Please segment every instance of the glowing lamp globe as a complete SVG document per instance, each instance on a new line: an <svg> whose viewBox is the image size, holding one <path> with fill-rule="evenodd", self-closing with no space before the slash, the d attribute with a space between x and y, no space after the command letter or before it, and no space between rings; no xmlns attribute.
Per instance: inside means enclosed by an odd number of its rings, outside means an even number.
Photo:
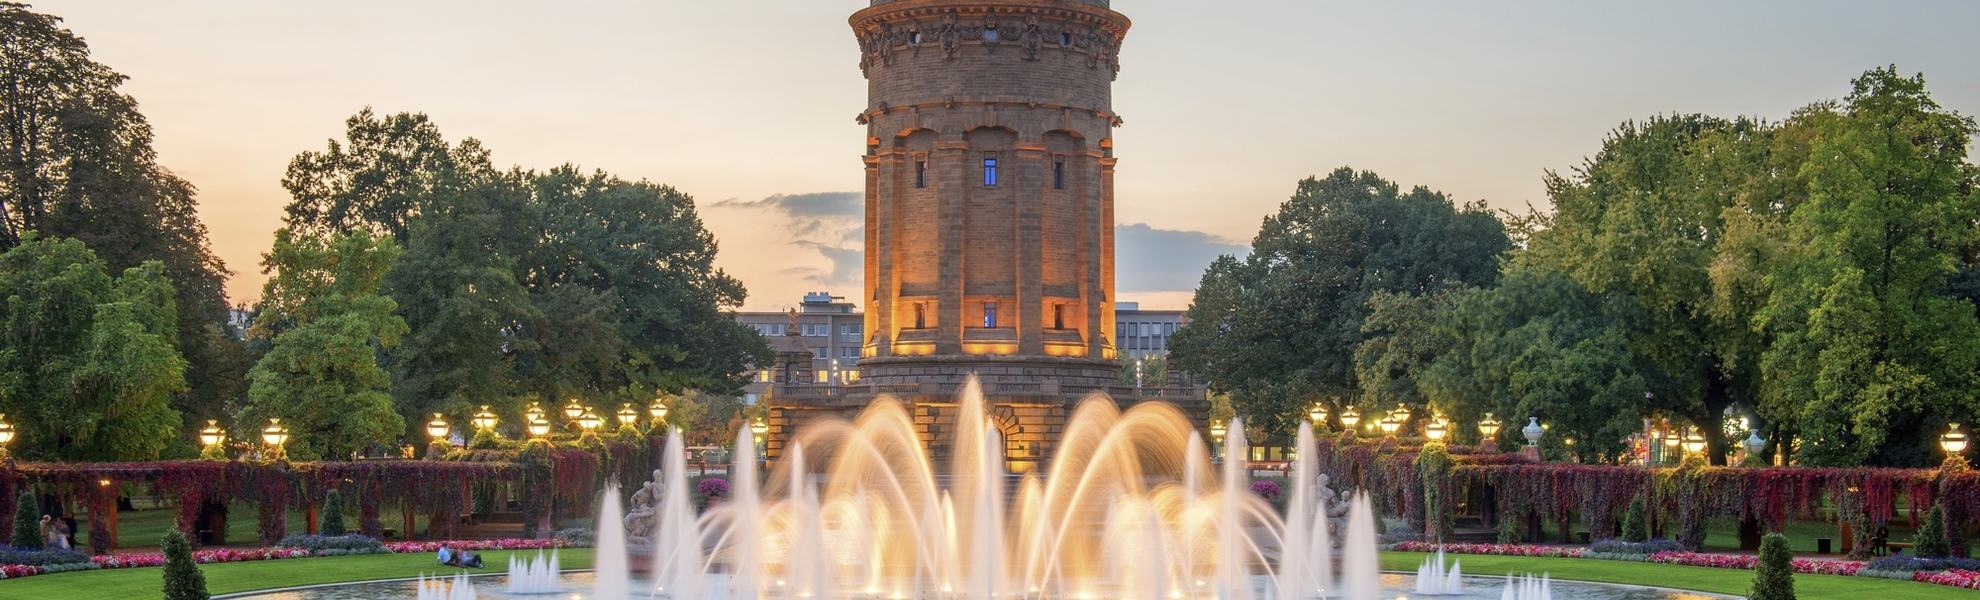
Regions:
<svg viewBox="0 0 1980 600"><path fill-rule="evenodd" d="M1353 429L1360 422L1361 416L1355 408L1349 407L1340 415L1340 419L1346 429Z"/></svg>
<svg viewBox="0 0 1980 600"><path fill-rule="evenodd" d="M489 406L483 405L480 409L473 417L471 421L474 426L478 429L490 429L494 428L498 421L496 415L491 411Z"/></svg>
<svg viewBox="0 0 1980 600"><path fill-rule="evenodd" d="M1492 413L1488 412L1478 425L1478 429L1483 437L1490 439L1495 438L1497 434L1502 428L1503 424L1498 420L1494 418Z"/></svg>
<svg viewBox="0 0 1980 600"><path fill-rule="evenodd" d="M1448 429L1446 425L1442 420L1432 422L1425 426L1425 436L1434 441L1442 441L1448 434Z"/></svg>
<svg viewBox="0 0 1980 600"><path fill-rule="evenodd" d="M1320 424L1327 419L1328 413L1325 408L1320 405L1316 404L1309 411L1309 417L1311 422L1316 425Z"/></svg>
<svg viewBox="0 0 1980 600"><path fill-rule="evenodd" d="M587 409L574 398L563 410L568 419L576 420L581 419Z"/></svg>
<svg viewBox="0 0 1980 600"><path fill-rule="evenodd" d="M1703 451L1707 445L1705 440L1695 430L1685 436L1683 443L1684 448L1689 452L1695 453Z"/></svg>
<svg viewBox="0 0 1980 600"><path fill-rule="evenodd" d="M441 413L434 413L434 419L427 424L426 429L430 436L436 439L445 438L451 429Z"/></svg>
<svg viewBox="0 0 1980 600"><path fill-rule="evenodd" d="M618 421L623 425L631 425L638 419L638 412L628 403L623 405L621 409L615 415Z"/></svg>
<svg viewBox="0 0 1980 600"><path fill-rule="evenodd" d="M1221 422L1215 422L1211 424L1210 429L1211 436L1215 439L1222 439L1227 432L1227 428L1225 424Z"/></svg>
<svg viewBox="0 0 1980 600"><path fill-rule="evenodd" d="M1951 455L1959 455L1967 448L1969 439L1967 435L1959 431L1959 423L1951 423L1949 432L1943 435L1940 441L1942 447Z"/></svg>
<svg viewBox="0 0 1980 600"><path fill-rule="evenodd" d="M217 425L217 420L209 420L209 425L201 430L199 438L204 445L209 447L218 445L226 439L224 433Z"/></svg>
<svg viewBox="0 0 1980 600"><path fill-rule="evenodd" d="M280 446L284 444L288 438L288 433L285 427L279 425L279 418L271 418L269 426L262 431L262 438L265 443L272 446Z"/></svg>
<svg viewBox="0 0 1980 600"><path fill-rule="evenodd" d="M578 426L587 431L591 431L597 429L602 423L602 419L594 413L587 410L582 413L577 419Z"/></svg>
<svg viewBox="0 0 1980 600"><path fill-rule="evenodd" d="M1380 429L1384 434L1391 435L1395 434L1402 426L1402 421L1396 418L1393 412L1390 417L1383 419L1379 424Z"/></svg>
<svg viewBox="0 0 1980 600"><path fill-rule="evenodd" d="M760 439L766 435L769 429L768 425L764 420L759 418L754 421L750 426L750 429L755 436Z"/></svg>
<svg viewBox="0 0 1980 600"><path fill-rule="evenodd" d="M539 403L532 402L525 411L524 416L526 422L545 421L545 412Z"/></svg>
<svg viewBox="0 0 1980 600"><path fill-rule="evenodd" d="M5 414L0 414L0 445L9 444L15 436L15 430L13 426L5 420Z"/></svg>
<svg viewBox="0 0 1980 600"><path fill-rule="evenodd" d="M661 400L656 399L648 408L649 413L656 422L664 420L668 412L668 408L665 403Z"/></svg>
<svg viewBox="0 0 1980 600"><path fill-rule="evenodd" d="M535 437L542 437L547 435L550 430L550 426L548 422L540 418L528 421L527 429L530 434Z"/></svg>
<svg viewBox="0 0 1980 600"><path fill-rule="evenodd" d="M1395 410L1391 412L1391 417L1399 423L1403 423L1408 421L1412 414L1406 406L1399 404Z"/></svg>

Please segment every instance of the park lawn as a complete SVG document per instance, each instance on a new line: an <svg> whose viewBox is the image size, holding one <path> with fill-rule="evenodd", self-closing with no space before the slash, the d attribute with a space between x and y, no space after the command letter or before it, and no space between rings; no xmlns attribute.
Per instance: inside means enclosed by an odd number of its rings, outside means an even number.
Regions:
<svg viewBox="0 0 1980 600"><path fill-rule="evenodd" d="M443 572L432 554L423 553L292 559L199 565L206 577L209 593L220 594L319 584L405 578ZM162 570L157 567L84 571L43 575L11 580L0 580L0 599L141 599L162 597ZM560 551L560 563L564 569L589 569L592 561L592 549L566 549ZM488 568L469 573L504 573L511 552L490 550L483 555ZM537 550L515 551L526 557L534 557Z"/></svg>
<svg viewBox="0 0 1980 600"><path fill-rule="evenodd" d="M1546 574L1559 579L1652 586L1744 596L1749 590L1755 572L1748 570L1726 569L1587 559L1513 557L1478 555L1447 555L1447 559L1457 559L1467 575ZM1902 598L1912 600L1958 599L1969 600L1976 597L1973 591L1922 583L1864 577L1796 574L1794 591L1800 600L1883 598ZM1415 571L1428 555L1423 553L1383 552L1381 563L1384 570Z"/></svg>

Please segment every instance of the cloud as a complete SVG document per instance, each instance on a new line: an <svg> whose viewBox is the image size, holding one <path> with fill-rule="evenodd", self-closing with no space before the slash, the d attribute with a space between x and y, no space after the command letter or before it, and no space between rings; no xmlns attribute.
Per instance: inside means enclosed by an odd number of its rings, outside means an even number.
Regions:
<svg viewBox="0 0 1980 600"><path fill-rule="evenodd" d="M1116 281L1117 293L1190 291L1196 288L1204 271L1218 256L1228 254L1242 256L1250 251L1246 245L1198 231L1156 229L1144 223L1116 226Z"/></svg>
<svg viewBox="0 0 1980 600"><path fill-rule="evenodd" d="M863 275L863 194L859 192L826 192L799 194L776 194L757 201L725 200L713 204L711 208L761 212L769 216L779 236L791 245L813 251L829 263L830 267L799 266L782 270L781 274L812 283L834 287L858 287Z"/></svg>

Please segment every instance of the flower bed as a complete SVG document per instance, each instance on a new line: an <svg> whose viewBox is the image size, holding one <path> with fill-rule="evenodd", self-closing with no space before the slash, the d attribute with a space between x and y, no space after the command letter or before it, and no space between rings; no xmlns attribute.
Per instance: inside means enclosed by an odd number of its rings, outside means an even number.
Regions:
<svg viewBox="0 0 1980 600"><path fill-rule="evenodd" d="M0 579L21 577L74 570L160 567L166 562L162 553L94 556L86 563L64 564L43 566L31 565L0 565ZM425 553L437 552L440 546L479 551L548 549L575 547L566 541L557 539L499 539L495 540L405 542L383 544L384 549L394 554ZM196 563L208 564L348 555L349 549L329 548L315 551L298 547L276 547L239 550L227 549L194 551L193 558Z"/></svg>
<svg viewBox="0 0 1980 600"><path fill-rule="evenodd" d="M1942 572L1933 572L1919 571L1913 573L1913 581L1935 584L1968 589L1980 589L1980 572L1960 569L1952 569Z"/></svg>
<svg viewBox="0 0 1980 600"><path fill-rule="evenodd" d="M1659 552L1649 556L1648 562L1679 565L1751 570L1755 568L1759 561L1758 557L1749 555L1710 554L1687 552ZM1865 566L1864 562L1800 559L1796 559L1791 562L1796 573L1852 576Z"/></svg>
<svg viewBox="0 0 1980 600"><path fill-rule="evenodd" d="M1490 544L1460 543L1438 544L1425 542L1405 541L1393 545L1395 551L1416 552L1435 552L1441 550L1447 553L1461 554L1554 558L1581 558L1585 551L1581 549L1544 546L1533 546L1513 544Z"/></svg>

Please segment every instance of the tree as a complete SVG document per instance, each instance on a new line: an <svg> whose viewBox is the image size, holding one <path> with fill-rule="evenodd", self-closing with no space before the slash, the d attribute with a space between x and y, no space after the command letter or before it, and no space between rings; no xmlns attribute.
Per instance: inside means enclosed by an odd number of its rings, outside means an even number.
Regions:
<svg viewBox="0 0 1980 600"><path fill-rule="evenodd" d="M242 350L227 330L228 306L223 287L227 270L207 245L205 227L197 220L193 186L157 164L151 144L152 133L135 100L117 90L126 78L90 58L88 46L52 16L33 12L24 4L0 2L0 90L0 189L0 252L14 248L32 230L46 237L79 239L95 251L113 274L159 260L164 277L173 283L176 319L173 343L190 365L188 386L173 396L172 407L193 417L178 426L189 433L202 418L223 418L226 404L239 399L245 365Z"/></svg>
<svg viewBox="0 0 1980 600"><path fill-rule="evenodd" d="M1375 174L1342 168L1323 179L1302 180L1292 198L1264 223L1247 258L1221 257L1206 271L1188 314L1190 322L1172 337L1171 358L1185 370L1207 377L1215 391L1230 393L1238 412L1250 423L1280 436L1292 432L1313 401L1326 399L1337 408L1358 394L1354 351L1367 336L1363 331L1368 301L1377 291L1431 293L1451 286L1484 285L1497 279L1499 256L1511 246L1501 222L1479 204L1458 207L1444 195L1421 187L1405 192Z"/></svg>
<svg viewBox="0 0 1980 600"><path fill-rule="evenodd" d="M39 534L40 504L34 492L23 492L18 496L16 512L14 516L14 527L10 544L14 549L31 550L43 548L45 542Z"/></svg>
<svg viewBox="0 0 1980 600"><path fill-rule="evenodd" d="M657 393L698 389L735 394L746 384L745 367L775 358L754 330L734 323L732 312L745 298L741 283L714 268L715 242L695 215L691 199L671 188L563 167L544 172L493 169L486 151L473 138L451 145L424 114L375 115L367 109L347 121L345 140L296 156L283 183L294 197L288 209L288 229L300 233L370 232L394 237L406 249L384 280L381 292L396 301L410 331L399 347L384 350L381 361L391 375L395 405L406 423L416 425L434 411L461 417L483 404L514 416L530 400L557 402L575 397L596 407L649 402Z"/></svg>
<svg viewBox="0 0 1980 600"><path fill-rule="evenodd" d="M190 544L182 532L175 528L167 529L161 540L161 550L165 560L163 571L163 600L206 600L210 598L203 573L193 560Z"/></svg>
<svg viewBox="0 0 1980 600"><path fill-rule="evenodd" d="M1641 494L1632 498L1627 510L1622 528L1622 540L1629 542L1644 542L1650 538L1648 523L1648 515L1645 500Z"/></svg>
<svg viewBox="0 0 1980 600"><path fill-rule="evenodd" d="M250 371L249 408L241 413L245 423L259 423L270 418L282 418L290 432L289 454L300 459L329 458L344 459L376 445L390 443L405 431L405 422L393 409L388 375L377 364L376 348L393 348L407 327L393 312L397 304L377 293L379 282L399 253L396 243L360 231L330 240L313 237L297 237L287 230L278 230L274 248L262 259L267 271L274 274L263 289L263 310L254 324L255 335L272 339L271 349Z"/></svg>
<svg viewBox="0 0 1980 600"><path fill-rule="evenodd" d="M323 536L344 536L347 532L345 524L341 494L336 490L329 490L327 494L320 517L321 523L319 530Z"/></svg>
<svg viewBox="0 0 1980 600"><path fill-rule="evenodd" d="M1760 561L1756 566L1752 589L1748 596L1749 600L1794 600L1796 596L1794 589L1794 568L1792 564L1793 555L1788 539L1783 534L1771 533L1763 537L1760 550Z"/></svg>
<svg viewBox="0 0 1980 600"><path fill-rule="evenodd" d="M182 417L170 407L172 395L185 389L185 363L174 347L175 318L174 293L159 262L148 262L112 279L102 261L79 240L42 238L29 231L13 249L0 256L0 339L0 411L15 416L24 456L58 460L152 460L178 435Z"/></svg>
<svg viewBox="0 0 1980 600"><path fill-rule="evenodd" d="M1948 532L1948 524L1945 518L1943 505L1937 505L1930 511L1918 528L1914 542L1914 553L1921 558L1944 558L1952 555Z"/></svg>
<svg viewBox="0 0 1980 600"><path fill-rule="evenodd" d="M1642 360L1649 408L1695 423L1712 448L1724 448L1721 414L1737 401L1753 406L1760 336L1750 326L1751 302L1741 302L1742 288L1719 289L1712 272L1724 262L1719 245L1726 237L1726 217L1746 194L1751 172L1762 171L1756 159L1771 137L1767 126L1748 120L1725 120L1699 115L1681 115L1624 123L1607 137L1600 152L1567 177L1549 172L1545 183L1556 210L1514 260L1524 267L1565 275L1593 294L1617 299L1645 317L1637 326L1619 332L1630 355ZM1721 463L1723 452L1707 452Z"/></svg>
<svg viewBox="0 0 1980 600"><path fill-rule="evenodd" d="M1940 108L1927 94L1923 77L1903 78L1892 68L1867 71L1840 105L1818 104L1797 115L1809 138L1809 157L1797 172L1809 194L1786 220L1782 255L1768 278L1770 292L1756 313L1755 326L1774 340L1759 359L1770 413L1793 423L1803 434L1798 457L1805 464L1828 466L1925 466L1931 464L1931 439L1939 419L1973 415L1980 406L1970 391L1980 386L1980 323L1970 302L1943 293L1977 242L1974 214L1980 213L1980 170L1966 162L1967 144L1976 130L1974 119Z"/></svg>

